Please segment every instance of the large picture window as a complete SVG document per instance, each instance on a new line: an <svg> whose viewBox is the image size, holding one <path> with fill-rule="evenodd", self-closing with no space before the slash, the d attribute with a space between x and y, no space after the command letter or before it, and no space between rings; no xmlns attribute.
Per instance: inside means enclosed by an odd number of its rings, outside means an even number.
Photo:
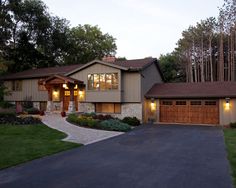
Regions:
<svg viewBox="0 0 236 188"><path fill-rule="evenodd" d="M121 113L121 104L119 103L96 103L96 112L99 113Z"/></svg>
<svg viewBox="0 0 236 188"><path fill-rule="evenodd" d="M102 73L100 74L89 74L88 77L88 90L117 90L118 88L118 73Z"/></svg>

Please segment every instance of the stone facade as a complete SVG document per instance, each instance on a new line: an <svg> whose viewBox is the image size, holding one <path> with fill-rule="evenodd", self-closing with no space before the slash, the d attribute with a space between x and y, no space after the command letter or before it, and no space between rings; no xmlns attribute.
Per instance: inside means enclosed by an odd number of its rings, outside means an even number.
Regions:
<svg viewBox="0 0 236 188"><path fill-rule="evenodd" d="M69 101L68 112L69 113L74 113L76 111L75 102L73 101Z"/></svg>
<svg viewBox="0 0 236 188"><path fill-rule="evenodd" d="M79 101L78 106L78 112L88 113L95 112L95 105L92 103L80 103Z"/></svg>
<svg viewBox="0 0 236 188"><path fill-rule="evenodd" d="M121 114L113 114L112 116L116 117L120 119L124 119L123 118L128 116L131 117L137 117L141 122L142 120L142 103L126 103L121 105Z"/></svg>
<svg viewBox="0 0 236 188"><path fill-rule="evenodd" d="M40 102L33 102L33 107L39 110L40 110Z"/></svg>

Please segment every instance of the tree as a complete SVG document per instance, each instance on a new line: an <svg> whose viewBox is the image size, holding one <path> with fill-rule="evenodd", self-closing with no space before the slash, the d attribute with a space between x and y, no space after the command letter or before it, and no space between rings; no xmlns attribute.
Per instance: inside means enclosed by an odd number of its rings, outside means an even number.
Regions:
<svg viewBox="0 0 236 188"><path fill-rule="evenodd" d="M185 81L185 71L181 64L176 57L176 55L174 54L167 54L165 55L161 55L159 59L160 65L160 67L163 73L164 77L167 82L181 82Z"/></svg>
<svg viewBox="0 0 236 188"><path fill-rule="evenodd" d="M98 26L92 26L87 24L85 25L80 25L76 27L73 27L70 31L71 50L70 51L68 57L65 58L67 64L86 63L92 60L96 59L100 59L105 56L110 55L114 55L116 51L117 48L115 42L115 38L114 38L108 34L107 33L103 34Z"/></svg>

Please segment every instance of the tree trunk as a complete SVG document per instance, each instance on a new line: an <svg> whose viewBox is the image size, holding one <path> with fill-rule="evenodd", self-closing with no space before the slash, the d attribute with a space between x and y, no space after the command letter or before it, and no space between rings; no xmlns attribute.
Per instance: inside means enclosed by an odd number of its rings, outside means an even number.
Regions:
<svg viewBox="0 0 236 188"><path fill-rule="evenodd" d="M234 38L234 33L232 29L231 36L231 81L235 81L235 65L234 61L235 61L234 54L235 48L234 50L235 46L234 48L234 41L235 43Z"/></svg>
<svg viewBox="0 0 236 188"><path fill-rule="evenodd" d="M230 81L231 75L231 62L230 47L230 35L228 35L227 39L228 37L228 46L227 51L228 49L227 53L228 59L227 66L228 64L227 69L227 75L228 73L227 77L227 81Z"/></svg>
<svg viewBox="0 0 236 188"><path fill-rule="evenodd" d="M218 72L219 72L218 76L218 80L220 81L224 81L224 43L223 39L224 35L223 37L223 32L221 32L220 35L220 46L219 57L220 55L219 60L219 68Z"/></svg>
<svg viewBox="0 0 236 188"><path fill-rule="evenodd" d="M201 62L200 67L201 65L201 82L205 82L204 73L204 51L203 40L203 36L202 34L201 43Z"/></svg>
<svg viewBox="0 0 236 188"><path fill-rule="evenodd" d="M209 45L210 59L210 81L213 82L213 67L212 52L212 36L210 36L209 39Z"/></svg>

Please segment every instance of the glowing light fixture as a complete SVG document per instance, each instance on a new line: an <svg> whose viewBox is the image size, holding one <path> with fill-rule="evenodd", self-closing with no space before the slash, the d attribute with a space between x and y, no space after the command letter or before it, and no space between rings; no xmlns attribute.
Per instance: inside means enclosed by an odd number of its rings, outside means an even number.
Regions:
<svg viewBox="0 0 236 188"><path fill-rule="evenodd" d="M74 88L75 89L79 88L78 87L77 83Z"/></svg>
<svg viewBox="0 0 236 188"><path fill-rule="evenodd" d="M155 111L156 109L156 104L154 100L155 99L151 99L151 101L150 105L151 111Z"/></svg>
<svg viewBox="0 0 236 188"><path fill-rule="evenodd" d="M68 85L64 83L63 86L64 89L69 88L66 86Z"/></svg>
<svg viewBox="0 0 236 188"><path fill-rule="evenodd" d="M225 110L229 110L230 108L230 98L226 98L225 101Z"/></svg>

